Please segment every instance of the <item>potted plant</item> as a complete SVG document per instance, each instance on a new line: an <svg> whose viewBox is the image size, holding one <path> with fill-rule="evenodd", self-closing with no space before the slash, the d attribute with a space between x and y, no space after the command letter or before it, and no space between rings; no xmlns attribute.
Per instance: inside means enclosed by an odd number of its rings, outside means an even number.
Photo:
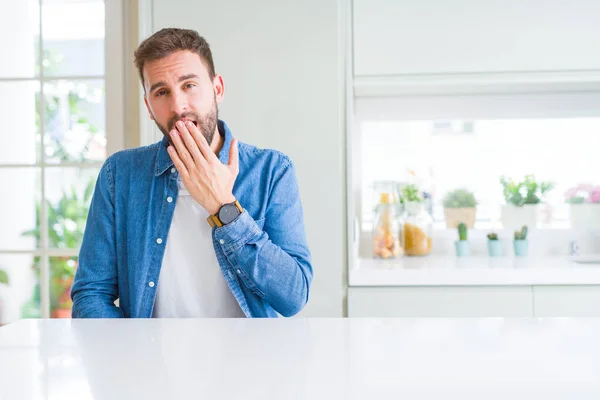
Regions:
<svg viewBox="0 0 600 400"><path fill-rule="evenodd" d="M54 204L47 202L48 233L49 247L54 248L77 248L83 238L89 205L95 184L95 179L91 179L87 184L83 194L78 194L75 186L69 191L63 193L59 201ZM54 256L49 258L50 276L50 306L52 318L70 318L72 303L70 299L70 292L78 262L77 258L62 256ZM39 244L40 236L40 203L36 207L36 229L22 233L25 236L34 236ZM41 264L40 256L35 256L33 267L39 281ZM29 309L34 302L39 304L39 299L34 292Z"/></svg>
<svg viewBox="0 0 600 400"><path fill-rule="evenodd" d="M503 256L503 246L502 241L497 237L499 236L495 233L491 233L487 235L488 239L488 253L490 257L499 257Z"/></svg>
<svg viewBox="0 0 600 400"><path fill-rule="evenodd" d="M528 252L528 243L527 238L528 230L527 226L523 226L520 230L515 231L514 236L514 242L513 240L515 256L527 256Z"/></svg>
<svg viewBox="0 0 600 400"><path fill-rule="evenodd" d="M570 217L571 227L577 229L592 229L600 227L600 186L589 184L580 184L565 191L565 202L569 204L570 212Z"/></svg>
<svg viewBox="0 0 600 400"><path fill-rule="evenodd" d="M468 242L467 227L466 223L459 223L458 228L459 240L455 242L456 253L458 257L464 257L470 255L470 243Z"/></svg>
<svg viewBox="0 0 600 400"><path fill-rule="evenodd" d="M472 229L474 226L476 218L476 207L477 203L474 194L466 189L462 188L458 188L446 194L443 201L446 226L451 229L457 228L460 223L465 223L468 229Z"/></svg>
<svg viewBox="0 0 600 400"><path fill-rule="evenodd" d="M537 182L534 175L526 175L523 181L517 182L510 178L501 177L500 182L503 188L503 193L506 203L502 208L501 213L501 217L502 223L505 228L517 229L523 225L537 226L539 210L539 205L543 200L545 196L553 187L553 183L548 181Z"/></svg>

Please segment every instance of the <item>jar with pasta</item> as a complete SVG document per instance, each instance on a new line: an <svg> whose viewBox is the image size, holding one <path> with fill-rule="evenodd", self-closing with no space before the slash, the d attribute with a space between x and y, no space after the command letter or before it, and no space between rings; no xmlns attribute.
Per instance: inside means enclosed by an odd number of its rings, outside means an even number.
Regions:
<svg viewBox="0 0 600 400"><path fill-rule="evenodd" d="M432 247L432 242L433 220L431 216L426 210L424 202L405 202L405 210L403 218L403 224L400 235L402 239L402 245L407 256L424 256L430 254Z"/></svg>

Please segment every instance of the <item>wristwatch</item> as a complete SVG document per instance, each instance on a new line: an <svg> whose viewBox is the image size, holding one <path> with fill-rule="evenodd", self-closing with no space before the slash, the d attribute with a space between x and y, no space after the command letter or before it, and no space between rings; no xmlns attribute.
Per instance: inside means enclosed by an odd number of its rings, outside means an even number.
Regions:
<svg viewBox="0 0 600 400"><path fill-rule="evenodd" d="M211 215L206 219L211 227L221 227L227 225L235 220L243 211L243 209L237 200L232 203L223 204L219 210L215 215Z"/></svg>

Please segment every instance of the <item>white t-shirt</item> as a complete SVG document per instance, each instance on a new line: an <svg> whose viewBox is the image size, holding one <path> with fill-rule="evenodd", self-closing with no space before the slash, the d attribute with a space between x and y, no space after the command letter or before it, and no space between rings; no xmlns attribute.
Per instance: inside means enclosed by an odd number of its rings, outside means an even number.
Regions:
<svg viewBox="0 0 600 400"><path fill-rule="evenodd" d="M153 311L153 317L162 318L175 317L179 318L226 317L246 317L230 290L223 276L215 254L212 238L212 229L206 220L208 212L194 200L179 180L179 192L168 236L157 287L157 294Z"/></svg>

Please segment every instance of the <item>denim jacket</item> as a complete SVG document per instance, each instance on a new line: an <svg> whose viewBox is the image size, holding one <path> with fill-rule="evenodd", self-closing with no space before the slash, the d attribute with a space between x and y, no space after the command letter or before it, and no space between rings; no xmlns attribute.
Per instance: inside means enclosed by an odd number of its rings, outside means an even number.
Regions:
<svg viewBox="0 0 600 400"><path fill-rule="evenodd" d="M72 314L74 318L151 317L159 281L160 270L178 193L178 174L167 152L168 141L164 139L152 145L118 152L107 159L99 174L91 204L79 258L79 263L71 292L73 303ZM247 317L264 317L291 316L299 312L307 302L313 274L309 250L306 241L302 207L294 167L288 157L276 151L261 149L239 142L239 173L232 192L244 209L243 213L229 225L213 228L213 245L221 271L232 293ZM228 162L229 150L233 137L225 123L219 121L218 128L225 141L218 158L224 163ZM120 306L114 305L118 297Z"/></svg>

